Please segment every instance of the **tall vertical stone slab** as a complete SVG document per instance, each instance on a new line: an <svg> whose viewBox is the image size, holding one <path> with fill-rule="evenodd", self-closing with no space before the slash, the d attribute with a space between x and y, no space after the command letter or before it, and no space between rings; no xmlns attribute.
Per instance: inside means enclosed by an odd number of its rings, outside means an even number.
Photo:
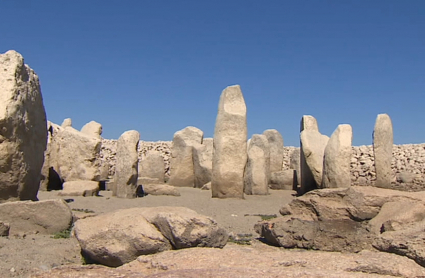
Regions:
<svg viewBox="0 0 425 278"><path fill-rule="evenodd" d="M193 146L193 162L195 178L194 183L196 188L202 188L203 186L211 181L212 169L212 164L213 142L213 138L207 138L203 140L202 144L198 144Z"/></svg>
<svg viewBox="0 0 425 278"><path fill-rule="evenodd" d="M312 174L314 179L314 183L313 188L320 188L322 182L323 166L324 152L326 147L329 140L329 136L323 135L318 131L314 130L305 130L301 132L301 140L303 147L303 153L305 160L307 166Z"/></svg>
<svg viewBox="0 0 425 278"><path fill-rule="evenodd" d="M352 152L352 127L347 124L341 124L337 128L331 136L324 152L323 172L321 188L340 188L349 187L351 184L351 176L350 171Z"/></svg>
<svg viewBox="0 0 425 278"><path fill-rule="evenodd" d="M376 179L375 186L379 187L386 188L390 186L393 174L391 167L392 156L393 140L393 131L392 122L388 114L379 114L377 117L374 129L373 136L373 148L374 154L376 175Z"/></svg>
<svg viewBox="0 0 425 278"><path fill-rule="evenodd" d="M90 136L95 137L101 139L102 129L103 131L102 126L101 124L94 121L90 121L90 122L86 124L82 127L81 132Z"/></svg>
<svg viewBox="0 0 425 278"><path fill-rule="evenodd" d="M244 179L244 193L248 195L268 195L268 190L270 178L270 145L268 140L265 135L254 134L251 139L248 148L248 158L247 163L245 168Z"/></svg>
<svg viewBox="0 0 425 278"><path fill-rule="evenodd" d="M263 133L266 137L269 143L270 149L270 172L275 172L282 171L283 157L283 151L284 143L282 135L276 130L274 129L269 129L263 132Z"/></svg>
<svg viewBox="0 0 425 278"><path fill-rule="evenodd" d="M185 187L194 187L194 182L195 178L193 164L193 146L202 143L203 137L203 131L195 127L189 126L175 133L173 139L171 150L170 167L170 178L168 183L174 186Z"/></svg>
<svg viewBox="0 0 425 278"><path fill-rule="evenodd" d="M148 152L147 152L146 156L143 160L139 161L139 168L138 175L141 179L143 177L157 180L158 183L164 183L165 179L165 174L164 170L165 166L164 159L160 153L156 151L150 151Z"/></svg>
<svg viewBox="0 0 425 278"><path fill-rule="evenodd" d="M12 50L0 55L0 202L6 201L23 200L37 200L37 196L47 141L47 124L45 111L38 76L28 65L24 64L23 56Z"/></svg>
<svg viewBox="0 0 425 278"><path fill-rule="evenodd" d="M243 190L244 184L244 170L247 160L247 128L246 107L242 92L239 85L235 85L225 88L221 95L219 103L214 135L212 171L212 184L211 182L212 197L223 198L244 198Z"/></svg>
<svg viewBox="0 0 425 278"><path fill-rule="evenodd" d="M297 189L299 196L307 192L316 188L316 184L312 173L310 169L306 163L305 156L303 150L302 142L300 139L300 173L301 179L299 182L301 186ZM305 130L314 130L319 131L317 120L312 116L308 115L304 115L301 120L300 127L300 133Z"/></svg>
<svg viewBox="0 0 425 278"><path fill-rule="evenodd" d="M290 169L292 169L294 170L293 181L293 190L297 190L298 185L300 185L301 179L301 151L300 149L296 149L291 153L290 158Z"/></svg>
<svg viewBox="0 0 425 278"><path fill-rule="evenodd" d="M138 173L138 147L140 136L138 132L134 130L130 130L123 133L118 140L117 145L116 163L115 174L115 184L113 190L113 195L122 198L135 198L136 196L137 183Z"/></svg>

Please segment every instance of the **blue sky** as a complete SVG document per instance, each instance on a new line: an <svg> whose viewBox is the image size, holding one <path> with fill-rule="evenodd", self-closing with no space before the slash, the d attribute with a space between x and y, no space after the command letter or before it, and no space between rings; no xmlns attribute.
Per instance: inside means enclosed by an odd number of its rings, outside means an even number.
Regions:
<svg viewBox="0 0 425 278"><path fill-rule="evenodd" d="M40 77L45 108L49 120L59 124L66 118L72 118L74 127L79 129L87 122L94 120L102 124L105 138L116 139L126 130L134 129L140 132L142 141L171 140L175 132L187 126L195 126L204 131L204 138L213 136L219 98L222 91L226 86L237 84L241 85L247 107L249 136L273 128L281 132L286 146L299 146L299 126L302 115L314 115L318 121L320 132L330 136L338 124L349 123L353 128L353 145L371 144L373 128L377 114L388 113L393 120L395 144L425 143L425 1L365 1L361 0L343 1L308 0L292 1L225 0L210 1L188 0L121 0L78 0L68 1L46 0L21 0L1 2L0 47L1 54L10 49L18 50Z"/></svg>

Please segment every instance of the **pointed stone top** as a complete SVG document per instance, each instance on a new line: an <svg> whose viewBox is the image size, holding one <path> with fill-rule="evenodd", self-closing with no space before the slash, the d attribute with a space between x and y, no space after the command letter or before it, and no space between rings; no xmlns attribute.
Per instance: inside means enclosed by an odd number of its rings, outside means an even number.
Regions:
<svg viewBox="0 0 425 278"><path fill-rule="evenodd" d="M314 117L310 115L304 115L301 120L300 128L300 132L302 132L304 130L314 130L319 131L317 120Z"/></svg>

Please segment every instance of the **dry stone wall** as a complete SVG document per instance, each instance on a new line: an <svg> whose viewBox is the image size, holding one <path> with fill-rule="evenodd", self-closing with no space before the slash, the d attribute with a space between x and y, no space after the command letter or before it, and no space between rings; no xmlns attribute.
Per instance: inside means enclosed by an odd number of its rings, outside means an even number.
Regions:
<svg viewBox="0 0 425 278"><path fill-rule="evenodd" d="M398 184L403 183L410 184L410 189L414 190L425 189L425 144L393 145L392 171L393 169L393 183ZM352 185L373 185L376 177L375 173L374 164L373 148L372 145L352 146L353 154L351 160L351 177ZM143 160L148 151L158 151L164 159L165 165L164 171L167 178L169 175L169 165L171 141L148 142L140 141L139 148L139 159ZM114 176L115 168L116 140L111 140L103 139L102 144L101 157L103 161L109 164L109 175ZM300 148L290 146L284 147L283 156L283 161L282 170L290 169L290 157L293 151Z"/></svg>

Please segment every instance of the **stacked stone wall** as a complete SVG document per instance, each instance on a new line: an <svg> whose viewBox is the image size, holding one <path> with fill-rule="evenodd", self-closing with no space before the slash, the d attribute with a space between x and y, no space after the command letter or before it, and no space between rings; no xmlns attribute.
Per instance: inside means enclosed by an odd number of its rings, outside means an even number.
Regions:
<svg viewBox="0 0 425 278"><path fill-rule="evenodd" d="M425 144L406 144L404 145L393 145L393 151L392 168L394 176L393 183L395 185L402 183L410 184L410 189L415 190L422 189L422 186L425 187ZM374 162L373 149L372 145L362 146L352 146L353 154L351 160L351 179L353 185L373 185L376 178L374 166ZM159 152L164 159L165 166L164 170L166 177L169 177L170 161L170 155L171 141L148 142L144 141L140 141L139 148L139 159L143 160L149 150ZM109 165L109 174L111 178L115 171L116 140L111 140L103 139L102 144L101 157L103 161ZM286 170L290 168L290 157L293 151L300 148L288 146L284 148L282 169Z"/></svg>

